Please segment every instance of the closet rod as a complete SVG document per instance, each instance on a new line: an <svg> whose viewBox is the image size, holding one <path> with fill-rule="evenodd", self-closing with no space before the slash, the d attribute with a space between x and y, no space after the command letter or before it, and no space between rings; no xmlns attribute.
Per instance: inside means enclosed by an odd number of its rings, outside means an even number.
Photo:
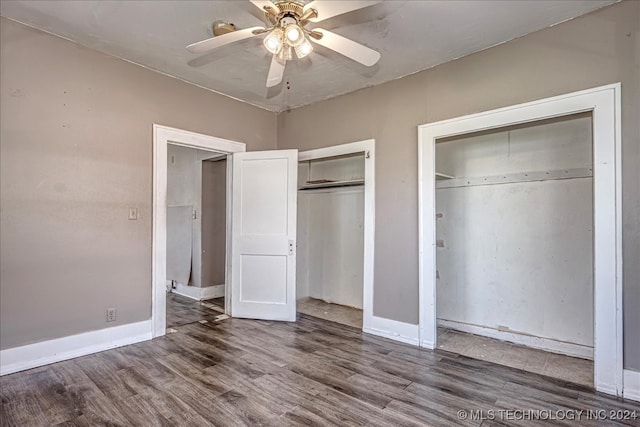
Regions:
<svg viewBox="0 0 640 427"><path fill-rule="evenodd" d="M307 190L327 188L347 187L354 186L359 186L364 185L364 179L359 179L357 180L333 181L329 181L316 183L312 183L306 184L298 188L298 190Z"/></svg>

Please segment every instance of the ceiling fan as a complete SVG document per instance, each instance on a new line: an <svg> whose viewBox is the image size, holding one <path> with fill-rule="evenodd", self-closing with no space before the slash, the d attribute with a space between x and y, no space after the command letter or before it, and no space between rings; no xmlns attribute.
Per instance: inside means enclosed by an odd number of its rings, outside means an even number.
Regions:
<svg viewBox="0 0 640 427"><path fill-rule="evenodd" d="M274 2L267 0L249 0L256 6L263 10L268 26L237 30L233 24L225 22L218 23L214 28L214 37L186 46L191 53L204 53L225 45L266 33L263 43L266 49L273 55L267 79L266 87L273 87L282 82L286 61L293 59L293 50L297 58L304 58L314 50L310 41L335 51L366 66L373 66L380 58L380 53L363 45L321 28L307 28L308 23L315 23L339 15L376 4L382 1L316 0L306 4L295 0L278 0Z"/></svg>

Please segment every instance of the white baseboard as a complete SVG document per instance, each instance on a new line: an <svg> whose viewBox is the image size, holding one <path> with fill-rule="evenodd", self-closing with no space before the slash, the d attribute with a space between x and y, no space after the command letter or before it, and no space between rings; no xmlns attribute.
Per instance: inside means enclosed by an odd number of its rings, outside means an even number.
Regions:
<svg viewBox="0 0 640 427"><path fill-rule="evenodd" d="M551 339L538 337L511 332L475 325L448 320L438 319L436 324L440 327L456 330L477 335L493 338L547 351L586 359L593 360L593 347L586 346L559 341Z"/></svg>
<svg viewBox="0 0 640 427"><path fill-rule="evenodd" d="M223 297L225 293L225 285L218 285L206 287L202 288L194 286L189 286L178 283L176 283L176 287L171 291L177 294L199 301L214 298Z"/></svg>
<svg viewBox="0 0 640 427"><path fill-rule="evenodd" d="M201 299L203 300L215 298L224 297L225 295L225 285L223 284L221 285L217 285L205 287L206 288L201 288Z"/></svg>
<svg viewBox="0 0 640 427"><path fill-rule="evenodd" d="M0 350L0 375L4 375L90 354L143 341L150 340L152 336L152 323L150 319L145 321L93 331L4 350Z"/></svg>
<svg viewBox="0 0 640 427"><path fill-rule="evenodd" d="M435 348L435 342L431 341L423 340L419 344L421 348L429 349L430 350L434 350Z"/></svg>
<svg viewBox="0 0 640 427"><path fill-rule="evenodd" d="M640 372L628 370L624 370L623 385L623 397L630 400L639 401L640 403Z"/></svg>
<svg viewBox="0 0 640 427"><path fill-rule="evenodd" d="M374 316L371 319L369 326L363 328L363 332L417 346L418 344L418 325L410 324Z"/></svg>

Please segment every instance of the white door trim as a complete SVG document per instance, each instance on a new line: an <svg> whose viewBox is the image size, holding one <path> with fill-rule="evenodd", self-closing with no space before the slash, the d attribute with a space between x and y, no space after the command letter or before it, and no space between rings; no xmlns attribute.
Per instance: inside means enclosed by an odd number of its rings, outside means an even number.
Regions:
<svg viewBox="0 0 640 427"><path fill-rule="evenodd" d="M363 332L371 329L373 325L373 297L374 275L374 253L375 231L375 139L361 141L300 152L298 158L299 162L362 152L365 152L364 195L364 257L363 288Z"/></svg>
<svg viewBox="0 0 640 427"><path fill-rule="evenodd" d="M152 206L153 210L152 227L152 337L165 336L166 328L166 236L167 178L167 144L172 144L202 150L214 151L229 155L246 150L246 145L242 143L155 124L153 124L153 196ZM227 161L227 253L230 253L230 217L231 162ZM226 281L228 287L230 270L227 264Z"/></svg>
<svg viewBox="0 0 640 427"><path fill-rule="evenodd" d="M622 333L622 286L621 155L621 114L620 83L600 87L434 123L418 126L419 173L419 338L421 346L432 349L436 347L435 186L435 147L436 139L578 113L591 110L593 117L594 213L594 382L596 390L621 397L623 386Z"/></svg>

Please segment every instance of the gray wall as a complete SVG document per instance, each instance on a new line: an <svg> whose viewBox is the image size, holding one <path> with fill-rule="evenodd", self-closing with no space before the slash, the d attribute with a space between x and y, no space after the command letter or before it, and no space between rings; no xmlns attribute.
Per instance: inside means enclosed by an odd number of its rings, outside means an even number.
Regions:
<svg viewBox="0 0 640 427"><path fill-rule="evenodd" d="M0 158L1 229L0 238L0 348L4 349L40 341L148 319L151 315L151 205L152 183L152 124L157 123L247 143L247 150L272 149L276 147L277 127L276 115L176 80L2 18L0 25ZM118 321L105 324L106 307L117 307ZM138 208L138 221L127 220L129 206Z"/></svg>
<svg viewBox="0 0 640 427"><path fill-rule="evenodd" d="M283 113L278 116L278 147L305 150L371 138L376 138L376 237L374 299L374 315L413 324L418 323L418 246L417 125L622 81L623 183L623 212L625 367L640 370L640 276L640 177L639 121L640 51L639 31L640 1L626 1L621 3L495 47L398 80Z"/></svg>

